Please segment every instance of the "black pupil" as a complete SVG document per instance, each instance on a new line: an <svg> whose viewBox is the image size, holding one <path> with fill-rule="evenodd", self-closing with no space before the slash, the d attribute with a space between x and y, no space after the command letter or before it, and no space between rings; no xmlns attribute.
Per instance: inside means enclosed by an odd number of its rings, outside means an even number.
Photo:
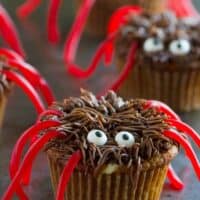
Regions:
<svg viewBox="0 0 200 200"><path fill-rule="evenodd" d="M182 47L181 43L179 42L177 45L177 46L180 50Z"/></svg>
<svg viewBox="0 0 200 200"><path fill-rule="evenodd" d="M159 38L154 38L154 44L157 45L161 42L160 41Z"/></svg>
<svg viewBox="0 0 200 200"><path fill-rule="evenodd" d="M96 131L95 134L96 136L100 138L101 136L102 138L102 133L100 131Z"/></svg>
<svg viewBox="0 0 200 200"><path fill-rule="evenodd" d="M127 134L123 134L122 136L123 140L129 140L129 136Z"/></svg>

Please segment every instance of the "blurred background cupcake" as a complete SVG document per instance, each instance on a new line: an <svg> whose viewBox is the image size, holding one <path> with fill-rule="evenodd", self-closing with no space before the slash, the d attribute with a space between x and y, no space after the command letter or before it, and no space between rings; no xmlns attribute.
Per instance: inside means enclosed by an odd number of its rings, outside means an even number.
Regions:
<svg viewBox="0 0 200 200"><path fill-rule="evenodd" d="M134 68L130 73L120 89L120 94L127 97L154 99L160 100L168 104L174 109L178 111L188 111L200 108L200 65L199 61L200 55L200 44L199 40L200 28L199 30L200 22L196 18L181 19L177 19L175 15L169 12L167 12L160 14L154 14L144 13L138 16L129 16L129 22L120 29L115 43L116 51L116 61L119 70L122 70L126 61L130 46L134 42L138 43L138 48L136 54L136 62Z"/></svg>
<svg viewBox="0 0 200 200"><path fill-rule="evenodd" d="M118 8L125 5L129 5L131 4L140 6L146 10L152 13L157 13L161 12L165 9L166 5L166 0L96 0L93 7L92 8L87 21L87 25L86 28L87 32L94 36L99 37L101 37L105 35L108 21L113 12ZM76 0L77 9L81 6L83 6L84 2L83 0Z"/></svg>

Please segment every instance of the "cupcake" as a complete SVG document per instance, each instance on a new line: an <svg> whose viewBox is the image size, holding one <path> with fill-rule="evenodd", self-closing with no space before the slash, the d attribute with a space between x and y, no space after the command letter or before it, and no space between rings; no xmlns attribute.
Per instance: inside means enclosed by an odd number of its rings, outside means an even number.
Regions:
<svg viewBox="0 0 200 200"><path fill-rule="evenodd" d="M125 199L129 200L134 199L139 199L158 200L162 190L169 164L179 151L179 144L163 135L164 131L169 129L170 127L166 121L167 115L153 108L146 107L148 101L145 100L133 99L126 101L119 97L114 92L110 92L98 100L92 93L82 90L82 94L80 98L72 98L66 99L62 102L53 105L49 110L56 110L63 113L63 117L58 120L62 124L58 129L64 137L53 139L47 144L45 150L48 156L51 174L52 185L56 192L61 174L68 160L75 151L80 150L82 155L82 159L74 171L69 183L65 196L65 200L73 200L78 199L82 200L97 199L102 200L107 199L118 200ZM42 120L52 119L47 117Z"/></svg>
<svg viewBox="0 0 200 200"><path fill-rule="evenodd" d="M136 57L135 65L122 85L119 91L124 97L152 99L161 100L177 111L188 111L195 110L200 108L200 65L199 61L200 53L200 44L199 40L200 28L199 30L200 23L197 19L191 18L179 19L169 12L154 15L145 13L138 16L133 16L129 15L127 24L122 26L118 32L115 43L116 61L119 71L122 70L126 61L131 44L135 42L138 46Z"/></svg>
<svg viewBox="0 0 200 200"><path fill-rule="evenodd" d="M98 98L88 91L81 90L81 96L68 98L60 102L56 102L46 110L39 115L37 122L23 133L19 138L14 148L11 156L9 169L11 177L11 182L1 199L11 199L16 192L20 199L27 195L23 192L23 184L27 185L30 177L33 162L40 151L43 150L46 152L49 162L52 184L56 195L56 199L77 200L75 199L84 200L93 199L104 200L139 199L158 200L160 196L166 176L167 176L173 188L182 189L184 185L173 170L171 163L179 151L180 146L183 148L192 165L200 181L200 163L187 137L190 136L197 145L200 146L200 137L191 127L181 121L179 117L166 105L158 101L139 99L132 99L126 101L111 91L105 96ZM30 139L35 142L32 143L23 159L23 150L30 143Z"/></svg>
<svg viewBox="0 0 200 200"><path fill-rule="evenodd" d="M122 6L131 4L134 5L138 5L150 12L155 13L161 12L165 9L166 0L116 0L117 1L109 0L97 0L94 4L89 15L87 22L86 30L92 35L94 36L101 37L105 35L108 21L113 12L118 8ZM83 3L82 2L84 1L80 0L76 0L76 3L77 7L81 7Z"/></svg>

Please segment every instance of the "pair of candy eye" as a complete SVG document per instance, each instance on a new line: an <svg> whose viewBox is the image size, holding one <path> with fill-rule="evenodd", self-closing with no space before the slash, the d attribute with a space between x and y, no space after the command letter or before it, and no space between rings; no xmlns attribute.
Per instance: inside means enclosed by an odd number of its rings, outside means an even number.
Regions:
<svg viewBox="0 0 200 200"><path fill-rule="evenodd" d="M191 45L189 41L185 39L179 39L171 42L169 46L169 51L173 54L179 56L185 55L189 53L191 49ZM164 44L161 39L153 37L148 39L144 42L144 47L143 45L144 51L151 53L154 52L162 51L164 48Z"/></svg>
<svg viewBox="0 0 200 200"><path fill-rule="evenodd" d="M88 133L87 138L88 142L92 143L98 146L102 146L106 144L108 139L106 135L103 131L95 129L93 130L92 130ZM135 143L135 139L134 136L130 133L126 131L122 131L116 134L118 135L115 136L115 140L118 145L122 147L130 147Z"/></svg>

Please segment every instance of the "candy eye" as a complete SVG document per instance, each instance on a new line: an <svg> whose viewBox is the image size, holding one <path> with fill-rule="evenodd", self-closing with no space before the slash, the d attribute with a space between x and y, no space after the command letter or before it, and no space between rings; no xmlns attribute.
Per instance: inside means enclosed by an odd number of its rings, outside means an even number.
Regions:
<svg viewBox="0 0 200 200"><path fill-rule="evenodd" d="M88 142L92 143L98 146L102 146L102 145L106 144L107 140L107 136L106 135L103 131L95 129L93 130L92 130L88 133L87 138Z"/></svg>
<svg viewBox="0 0 200 200"><path fill-rule="evenodd" d="M149 53L153 52L157 52L160 51L164 49L164 46L162 40L156 37L152 38L154 37L148 39L144 42L144 46L143 47L145 52L151 52Z"/></svg>
<svg viewBox="0 0 200 200"><path fill-rule="evenodd" d="M180 40L176 40L172 41L169 47L170 52L175 55L179 55L179 56L188 54L190 52L191 48L191 46L188 40L182 39L178 39Z"/></svg>
<svg viewBox="0 0 200 200"><path fill-rule="evenodd" d="M130 133L126 131L122 131L120 132L115 136L115 140L119 146L124 147L129 147L133 146L134 142L135 144L135 139L133 135Z"/></svg>

